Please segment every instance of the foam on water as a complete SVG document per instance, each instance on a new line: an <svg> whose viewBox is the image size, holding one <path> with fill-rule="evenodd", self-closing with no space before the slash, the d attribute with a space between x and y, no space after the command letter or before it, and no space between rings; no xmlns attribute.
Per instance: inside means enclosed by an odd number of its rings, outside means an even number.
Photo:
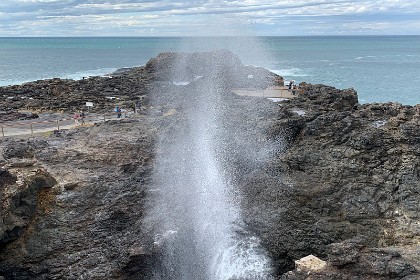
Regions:
<svg viewBox="0 0 420 280"><path fill-rule="evenodd" d="M79 80L93 76L102 76L109 75L119 69L116 68L101 68L97 69L94 69L85 71L81 71L69 74L64 75L63 78L68 79Z"/></svg>
<svg viewBox="0 0 420 280"><path fill-rule="evenodd" d="M267 253L262 251L261 250L261 246L257 237L253 236L249 236L238 240L232 240L230 246L222 248L218 254L213 265L212 271L215 273L211 279L219 280L234 279L251 279L255 280L259 279L264 280L269 280L274 279L271 263L267 259L260 257Z"/></svg>
<svg viewBox="0 0 420 280"><path fill-rule="evenodd" d="M306 77L310 75L306 73L304 73L302 69L293 67L294 68L287 68L279 70L275 69L270 71L281 76L286 77Z"/></svg>
<svg viewBox="0 0 420 280"><path fill-rule="evenodd" d="M32 82L36 80L40 80L56 78L79 80L90 77L99 76L105 76L114 72L119 69L115 68L99 68L95 69L83 71L79 71L71 73L63 73L55 75L34 76L28 77L24 77L4 78L0 77L0 86L20 85L25 83Z"/></svg>
<svg viewBox="0 0 420 280"><path fill-rule="evenodd" d="M18 80L6 79L2 79L0 82L0 86L7 86L14 85L18 85L31 81L29 80Z"/></svg>

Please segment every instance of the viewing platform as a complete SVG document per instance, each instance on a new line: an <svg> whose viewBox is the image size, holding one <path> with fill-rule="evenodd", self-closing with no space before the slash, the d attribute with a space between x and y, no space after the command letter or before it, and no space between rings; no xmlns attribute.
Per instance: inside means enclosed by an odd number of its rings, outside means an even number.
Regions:
<svg viewBox="0 0 420 280"><path fill-rule="evenodd" d="M267 98L283 98L288 99L295 98L297 94L298 90L299 89L294 89L290 90L287 86L273 86L262 90L250 89L243 88L239 89L233 89L232 91L236 94L240 96L249 96ZM292 91L296 92L294 95Z"/></svg>

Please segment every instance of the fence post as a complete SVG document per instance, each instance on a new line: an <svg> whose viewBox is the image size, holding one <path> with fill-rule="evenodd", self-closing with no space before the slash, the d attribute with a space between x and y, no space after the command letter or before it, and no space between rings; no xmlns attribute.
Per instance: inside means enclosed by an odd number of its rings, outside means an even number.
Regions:
<svg viewBox="0 0 420 280"><path fill-rule="evenodd" d="M2 136L5 137L4 132L4 128L2 124L1 126L2 132Z"/></svg>
<svg viewBox="0 0 420 280"><path fill-rule="evenodd" d="M60 130L59 121L60 120L56 120L57 124L57 126L58 132Z"/></svg>
<svg viewBox="0 0 420 280"><path fill-rule="evenodd" d="M33 134L33 124L31 122L31 134Z"/></svg>

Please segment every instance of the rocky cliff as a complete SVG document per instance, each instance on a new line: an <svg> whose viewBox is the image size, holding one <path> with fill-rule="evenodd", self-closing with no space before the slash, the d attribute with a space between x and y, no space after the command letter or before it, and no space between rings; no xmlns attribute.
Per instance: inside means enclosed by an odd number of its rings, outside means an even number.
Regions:
<svg viewBox="0 0 420 280"><path fill-rule="evenodd" d="M340 272L314 276L310 279L375 279L402 278L410 274L419 264L419 222L418 218L419 200L420 105L412 107L394 103L361 105L357 103L357 95L353 89L341 91L327 86L301 84L299 97L281 103L277 119L269 133L270 137L283 136L286 146L279 156L271 160L265 171L245 180L246 196L255 198L246 202L247 221L265 238L272 253L282 260L295 260L310 254L327 259L334 268L339 268ZM400 254L412 261L413 267L399 259ZM340 276L343 271L350 274L346 277Z"/></svg>
<svg viewBox="0 0 420 280"><path fill-rule="evenodd" d="M282 84L282 78L263 69L244 66L228 51L214 53L186 54L165 53L150 61L146 66L117 72L110 78L94 78L78 81L57 80L37 82L0 89L2 93L13 97L30 94L33 99L25 98L4 101L2 106L48 110L71 110L72 102L95 98L105 107L114 105L103 96L117 92L127 102L133 102L141 95L145 102L145 110L135 117L57 133L48 137L42 136L3 139L0 145L1 152L0 189L2 221L0 225L0 275L7 279L153 279L157 267L161 265L161 247L156 243L154 229L143 222L153 187L152 176L156 154L165 152L157 149L156 142L158 138L170 145L172 131L189 127L184 113L196 97L217 92L219 126L215 127L219 145L215 151L221 155L230 154L221 163L241 196L242 216L248 230L256 234L272 259L279 279L418 279L419 260L420 142L420 107L393 103L359 105L354 89L340 90L322 85L301 84L296 98L275 103L262 98L237 96L230 91L233 87L258 88ZM326 265L320 269L295 268L294 261L311 254L326 261ZM66 90L52 91L59 84ZM209 81L215 86L209 91ZM175 84L187 80L183 86Z"/></svg>

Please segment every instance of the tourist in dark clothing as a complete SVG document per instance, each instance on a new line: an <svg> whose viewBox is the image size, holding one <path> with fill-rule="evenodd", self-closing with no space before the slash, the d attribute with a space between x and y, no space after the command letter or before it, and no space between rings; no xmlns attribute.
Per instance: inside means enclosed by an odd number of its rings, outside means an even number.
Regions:
<svg viewBox="0 0 420 280"><path fill-rule="evenodd" d="M117 118L121 118L121 109L118 105L116 108L117 116Z"/></svg>
<svg viewBox="0 0 420 280"><path fill-rule="evenodd" d="M83 110L82 110L80 114L81 123L82 127L85 123L85 114Z"/></svg>
<svg viewBox="0 0 420 280"><path fill-rule="evenodd" d="M138 100L136 103L136 108L137 106L139 113L141 110L141 100Z"/></svg>

